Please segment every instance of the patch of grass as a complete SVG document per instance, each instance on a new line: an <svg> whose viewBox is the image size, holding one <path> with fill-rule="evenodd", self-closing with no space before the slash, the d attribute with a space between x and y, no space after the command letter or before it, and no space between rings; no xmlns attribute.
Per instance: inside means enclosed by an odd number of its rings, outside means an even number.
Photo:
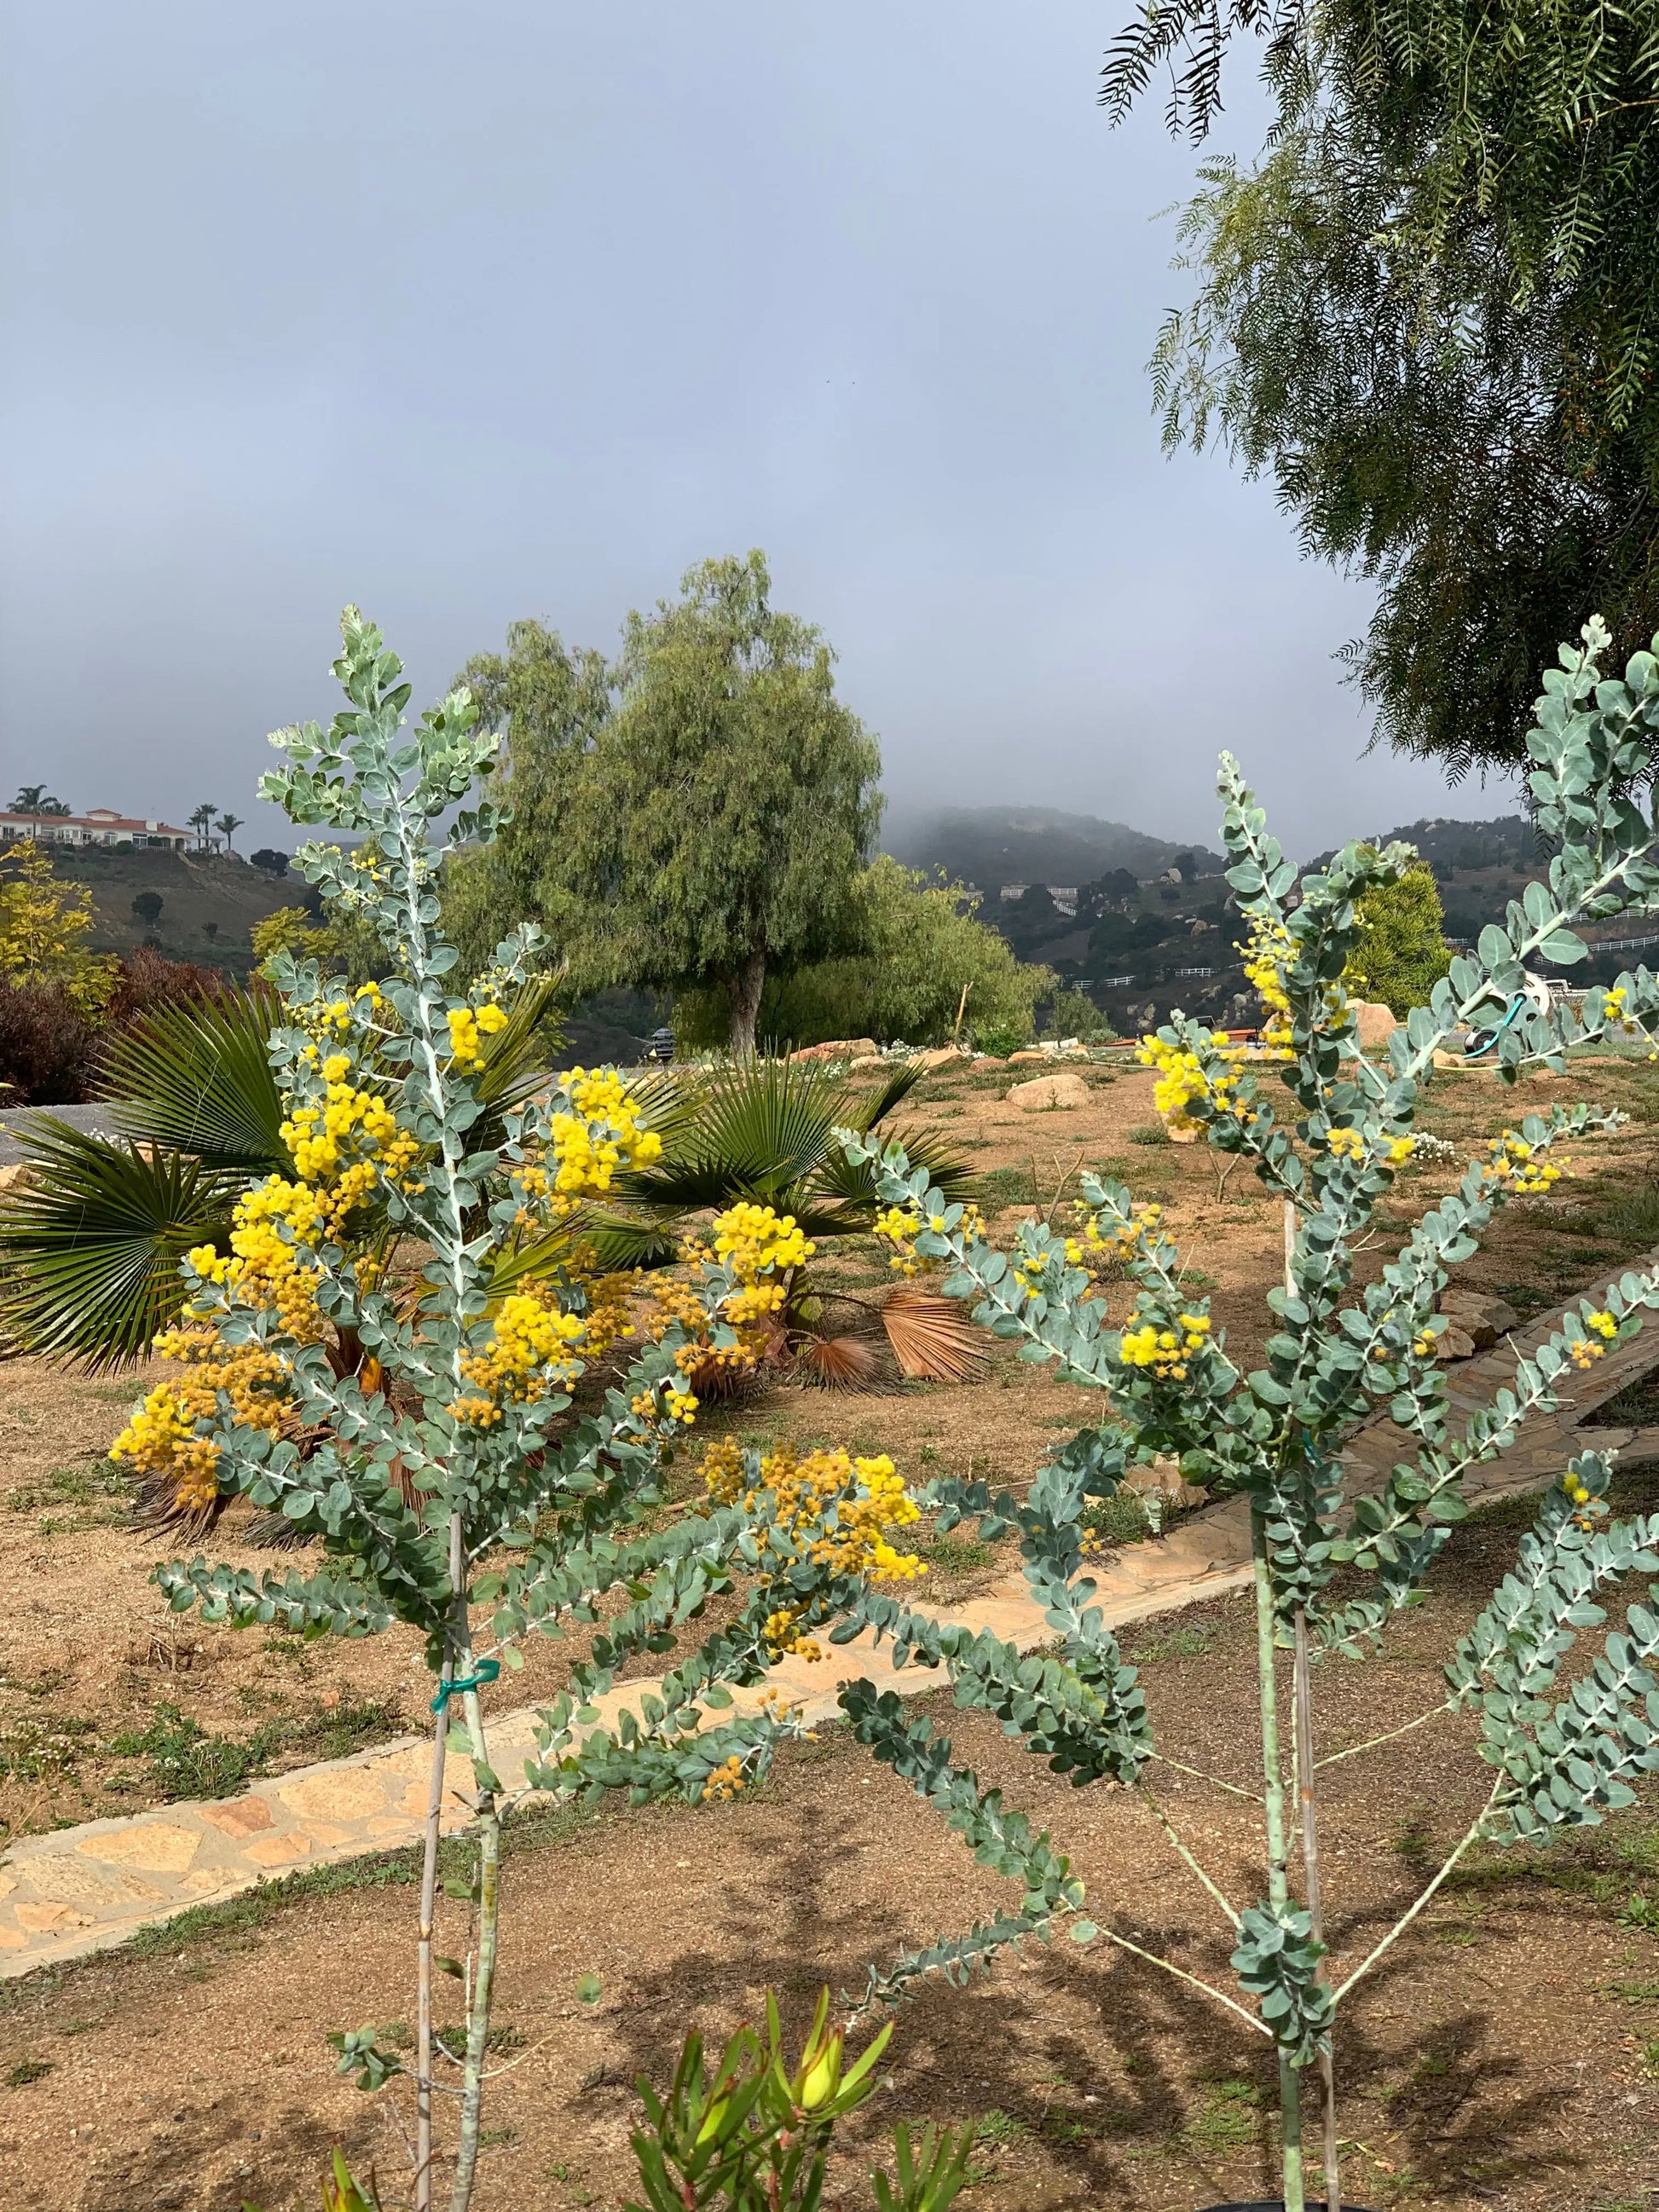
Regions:
<svg viewBox="0 0 1659 2212"><path fill-rule="evenodd" d="M1639 1891L1631 1895L1617 1916L1620 1926L1652 1935L1659 1935L1659 1899L1650 1900Z"/></svg>
<svg viewBox="0 0 1659 2212"><path fill-rule="evenodd" d="M947 1534L934 1535L920 1547L924 1559L943 1574L955 1574L981 1568L992 1563L994 1556L992 1547L976 1538Z"/></svg>
<svg viewBox="0 0 1659 2212"><path fill-rule="evenodd" d="M1257 2130L1255 2112L1260 2094L1253 2085L1242 2080L1228 2079L1205 2085L1200 2109L1181 2130L1182 2139L1195 2150L1217 2153L1244 2148L1255 2141Z"/></svg>
<svg viewBox="0 0 1659 2212"><path fill-rule="evenodd" d="M1136 1666L1150 1664L1170 1659L1206 1656L1212 1647L1214 1632L1211 1626L1177 1628L1139 1644L1125 1654Z"/></svg>
<svg viewBox="0 0 1659 2212"><path fill-rule="evenodd" d="M158 1703L146 1729L117 1735L106 1747L112 1756L144 1759L151 1787L162 1800L227 1797L264 1772L279 1755L303 1749L322 1760L343 1757L401 1733L404 1720L394 1700L347 1698L332 1710L302 1717L272 1717L244 1739L210 1734L173 1704Z"/></svg>
<svg viewBox="0 0 1659 2212"><path fill-rule="evenodd" d="M70 1717L42 1721L26 1716L0 1728L0 1779L33 1781L72 1772L87 1747L86 1739L95 1731L93 1722Z"/></svg>
<svg viewBox="0 0 1659 2212"><path fill-rule="evenodd" d="M1003 1166L985 1170L975 1180L977 1201L988 1217L1017 1205L1036 1205L1037 1197L1035 1179L1030 1164L1013 1166Z"/></svg>
<svg viewBox="0 0 1659 2212"><path fill-rule="evenodd" d="M48 2075L57 2069L52 2061L24 2060L14 2064L8 2071L5 2078L7 2087L15 2089L25 2087Z"/></svg>
<svg viewBox="0 0 1659 2212"><path fill-rule="evenodd" d="M1151 1527L1143 1502L1133 1492L1121 1491L1090 1509L1090 1531L1102 1546L1126 1545L1146 1540L1151 1534Z"/></svg>
<svg viewBox="0 0 1659 2212"><path fill-rule="evenodd" d="M1170 1146L1172 1140L1163 1121L1133 1124L1125 1132L1127 1141L1134 1146L1151 1148Z"/></svg>
<svg viewBox="0 0 1659 2212"><path fill-rule="evenodd" d="M1659 1981L1644 1979L1616 1981L1601 1985L1604 1992L1632 2007L1659 2002Z"/></svg>
<svg viewBox="0 0 1659 2212"><path fill-rule="evenodd" d="M51 1534L113 1523L125 1518L131 1506L133 1490L123 1472L100 1455L76 1464L53 1468L33 1481L11 1489L4 1494L5 1509L16 1514L46 1511L53 1515L51 1523L42 1522L40 1533ZM67 1517L57 1518L57 1509L70 1509Z"/></svg>
<svg viewBox="0 0 1659 2212"><path fill-rule="evenodd" d="M1626 1192L1611 1208L1604 1222L1607 1231L1626 1246L1643 1249L1659 1243L1659 1184L1648 1183Z"/></svg>
<svg viewBox="0 0 1659 2212"><path fill-rule="evenodd" d="M1594 1417L1596 1426L1646 1426L1659 1424L1659 1365L1632 1382L1597 1409Z"/></svg>

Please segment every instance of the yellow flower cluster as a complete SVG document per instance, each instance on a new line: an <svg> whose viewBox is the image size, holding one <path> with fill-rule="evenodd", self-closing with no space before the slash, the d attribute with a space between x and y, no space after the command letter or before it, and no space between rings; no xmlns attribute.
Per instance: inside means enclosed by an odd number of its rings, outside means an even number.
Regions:
<svg viewBox="0 0 1659 2212"><path fill-rule="evenodd" d="M1208 1076L1196 1054L1150 1035L1144 1036L1135 1054L1139 1063L1157 1071L1158 1079L1154 1087L1154 1106L1171 1128L1185 1130L1195 1125L1188 1108L1200 1100L1208 1102L1216 1115L1233 1118L1243 1127L1251 1126L1259 1116L1241 1095L1242 1075L1237 1069L1248 1054L1243 1045L1218 1044L1213 1048L1228 1071Z"/></svg>
<svg viewBox="0 0 1659 2212"><path fill-rule="evenodd" d="M484 1040L506 1028L509 1018L500 1006L489 1001L475 1010L467 1005L451 1009L447 1015L451 1058L460 1068L477 1066L482 1059Z"/></svg>
<svg viewBox="0 0 1659 2212"><path fill-rule="evenodd" d="M586 1071L579 1067L561 1079L574 1110L559 1112L552 1120L550 1140L554 1160L553 1187L556 1193L576 1197L599 1194L609 1189L619 1169L647 1165L662 1156L661 1137L640 1125L638 1105L613 1070Z"/></svg>
<svg viewBox="0 0 1659 2212"><path fill-rule="evenodd" d="M1119 1354L1126 1364L1152 1371L1158 1379L1185 1379L1191 1358L1204 1349L1212 1326L1208 1317L1184 1313L1179 1316L1180 1331L1160 1328L1150 1319L1135 1330L1123 1332Z"/></svg>
<svg viewBox="0 0 1659 2212"><path fill-rule="evenodd" d="M404 1181L419 1154L416 1139L400 1129L392 1109L377 1092L356 1087L349 1079L349 1063L344 1054L331 1054L324 1063L325 1099L294 1107L280 1130L301 1182L315 1186L336 1182L331 1230L356 1204L373 1192L378 1174Z"/></svg>
<svg viewBox="0 0 1659 2212"><path fill-rule="evenodd" d="M1585 1316L1585 1328L1589 1334L1569 1340L1566 1349L1574 1364L1581 1370L1585 1370L1605 1355L1607 1346L1617 1335L1618 1323L1613 1314L1598 1310Z"/></svg>
<svg viewBox="0 0 1659 2212"><path fill-rule="evenodd" d="M221 1448L210 1438L196 1435L197 1424L215 1415L220 1391L225 1394L237 1425L276 1433L287 1420L286 1370L281 1358L257 1345L224 1347L213 1329L188 1324L159 1335L154 1347L159 1356L183 1363L187 1372L179 1379L158 1385L148 1393L111 1449L112 1460L131 1463L141 1475L170 1478L174 1486L173 1510L184 1515L205 1513L219 1495L216 1472Z"/></svg>
<svg viewBox="0 0 1659 2212"><path fill-rule="evenodd" d="M1515 1195L1540 1194L1548 1191L1561 1177L1564 1169L1536 1153L1534 1147L1513 1131L1506 1131L1490 1143L1487 1174L1498 1182L1505 1182Z"/></svg>
<svg viewBox="0 0 1659 2212"><path fill-rule="evenodd" d="M273 1309L283 1334L304 1342L317 1341L323 1330L314 1297L321 1273L308 1254L331 1231L337 1218L334 1207L306 1184L272 1176L244 1194L234 1209L230 1255L222 1255L210 1245L191 1249L189 1262L204 1279L228 1289L240 1302Z"/></svg>
<svg viewBox="0 0 1659 2212"><path fill-rule="evenodd" d="M802 1633L799 1625L804 1617L805 1608L797 1607L777 1609L769 1615L762 1632L774 1661L791 1653L810 1662L819 1661L823 1654L817 1640Z"/></svg>
<svg viewBox="0 0 1659 2212"><path fill-rule="evenodd" d="M710 1771L701 1792L702 1802L730 1802L741 1793L745 1785L744 1763L740 1755L733 1753Z"/></svg>
<svg viewBox="0 0 1659 2212"><path fill-rule="evenodd" d="M918 1209L893 1206L882 1210L872 1222L871 1233L878 1239L891 1244L894 1249L889 1261L890 1268L909 1279L918 1275L925 1264L915 1251L914 1240L924 1225ZM985 1219L978 1205L971 1201L964 1204L954 1233L965 1246L984 1242L987 1233ZM928 1218L926 1226L936 1235L946 1234L946 1216L937 1212Z"/></svg>
<svg viewBox="0 0 1659 2212"><path fill-rule="evenodd" d="M763 1492L773 1493L773 1530L802 1555L835 1574L865 1574L876 1580L909 1580L927 1571L918 1555L899 1553L890 1541L891 1532L916 1522L921 1511L886 1455L851 1460L844 1449L817 1451L798 1461L786 1445L761 1461L759 1486L746 1489L743 1455L731 1443L716 1443L705 1455L702 1471L710 1495L723 1504L741 1501L748 1513L758 1511Z"/></svg>
<svg viewBox="0 0 1659 2212"><path fill-rule="evenodd" d="M664 1419L689 1426L693 1424L700 1402L690 1386L670 1380L636 1393L630 1401L630 1411L641 1420L655 1420Z"/></svg>
<svg viewBox="0 0 1659 2212"><path fill-rule="evenodd" d="M505 1405L537 1402L572 1380L581 1371L581 1362L572 1354L586 1334L582 1317L561 1312L539 1285L504 1297L494 1314L490 1342L486 1348L462 1354L461 1371L477 1395L458 1398L449 1409L456 1420L483 1429L500 1423Z"/></svg>
<svg viewBox="0 0 1659 2212"><path fill-rule="evenodd" d="M772 1207L741 1200L714 1218L713 1248L717 1257L728 1262L745 1279L764 1271L786 1270L802 1265L817 1249L792 1216L779 1217Z"/></svg>

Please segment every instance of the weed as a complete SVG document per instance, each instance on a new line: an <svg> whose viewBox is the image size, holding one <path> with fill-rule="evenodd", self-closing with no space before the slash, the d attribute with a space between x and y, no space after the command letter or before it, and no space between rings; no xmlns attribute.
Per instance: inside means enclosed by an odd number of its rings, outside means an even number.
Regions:
<svg viewBox="0 0 1659 2212"><path fill-rule="evenodd" d="M94 1724L89 1721L66 1717L48 1722L25 1717L0 1728L0 1779L33 1781L73 1772Z"/></svg>
<svg viewBox="0 0 1659 2212"><path fill-rule="evenodd" d="M1161 1121L1133 1125L1126 1132L1127 1139L1130 1144L1144 1147L1167 1146L1172 1143L1167 1127Z"/></svg>
<svg viewBox="0 0 1659 2212"><path fill-rule="evenodd" d="M6 2075L6 2086L13 2089L25 2087L56 2071L53 2062L30 2060L23 2060L13 2065Z"/></svg>
<svg viewBox="0 0 1659 2212"><path fill-rule="evenodd" d="M1000 2108L992 2108L973 2123L975 2142L981 2145L1005 2148L1026 2138L1031 2131L1026 2121Z"/></svg>
<svg viewBox="0 0 1659 2212"><path fill-rule="evenodd" d="M1659 1935L1659 1900L1650 1901L1642 1893L1632 1893L1617 1916L1620 1926L1653 1935Z"/></svg>
<svg viewBox="0 0 1659 2212"><path fill-rule="evenodd" d="M1612 1207L1605 1226L1625 1246L1644 1249L1659 1243L1659 1184L1649 1182L1626 1193Z"/></svg>
<svg viewBox="0 0 1659 2212"><path fill-rule="evenodd" d="M1632 2007L1659 2002L1659 1981L1650 1980L1616 1981L1601 1985L1604 1992Z"/></svg>

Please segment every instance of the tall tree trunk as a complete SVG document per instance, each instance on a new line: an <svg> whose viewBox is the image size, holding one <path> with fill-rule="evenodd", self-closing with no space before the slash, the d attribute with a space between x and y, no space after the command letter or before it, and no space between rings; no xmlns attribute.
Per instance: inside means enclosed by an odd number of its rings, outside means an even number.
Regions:
<svg viewBox="0 0 1659 2212"><path fill-rule="evenodd" d="M748 954L739 969L729 972L722 979L727 992L730 1012L729 1048L734 1058L752 1058L755 1053L757 1024L766 973L766 953L758 948Z"/></svg>

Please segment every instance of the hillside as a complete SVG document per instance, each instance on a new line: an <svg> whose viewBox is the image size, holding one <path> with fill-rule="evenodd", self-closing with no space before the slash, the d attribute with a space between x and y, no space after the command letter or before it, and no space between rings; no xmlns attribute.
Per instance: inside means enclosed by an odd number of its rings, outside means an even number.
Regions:
<svg viewBox="0 0 1659 2212"><path fill-rule="evenodd" d="M307 887L296 878L277 879L234 858L143 849L125 853L92 848L51 850L56 874L86 885L92 893L95 921L88 949L124 954L150 940L168 957L217 966L237 976L246 975L252 959L250 933L253 924L280 907L301 903ZM132 900L144 892L156 893L163 902L153 926L133 912Z"/></svg>
<svg viewBox="0 0 1659 2212"><path fill-rule="evenodd" d="M1142 880L1154 877L1195 848L1158 839L1117 823L1054 809L1004 805L975 809L948 809L929 813L896 811L887 825L883 848L908 866L944 870L949 877L976 885L984 895L986 919L993 919L1001 884L1018 883L1078 887L1121 868ZM1219 870L1220 856L1196 849L1202 873Z"/></svg>

